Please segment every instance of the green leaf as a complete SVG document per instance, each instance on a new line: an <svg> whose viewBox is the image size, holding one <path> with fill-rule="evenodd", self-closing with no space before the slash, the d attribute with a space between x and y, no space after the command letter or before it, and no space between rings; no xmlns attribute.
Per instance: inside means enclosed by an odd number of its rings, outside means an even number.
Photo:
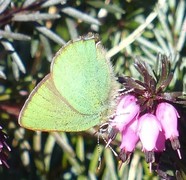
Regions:
<svg viewBox="0 0 186 180"><path fill-rule="evenodd" d="M103 8L107 10L109 12L114 14L117 13L124 14L125 12L125 11L116 5L114 4L105 4L104 2L100 1L88 1L87 3L92 6L96 7L97 8Z"/></svg>

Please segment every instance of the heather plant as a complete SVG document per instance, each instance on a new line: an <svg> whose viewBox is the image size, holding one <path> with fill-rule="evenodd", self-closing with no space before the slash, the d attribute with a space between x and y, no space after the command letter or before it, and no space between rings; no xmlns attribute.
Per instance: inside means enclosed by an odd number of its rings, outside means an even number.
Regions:
<svg viewBox="0 0 186 180"><path fill-rule="evenodd" d="M5 179L107 179L186 179L185 122L186 62L185 39L186 35L185 26L186 19L185 12L186 5L184 0L134 1L94 1L36 0L0 0L0 178ZM89 32L98 33L104 46L108 49L106 56L111 59L117 79L120 84L115 112L105 123L84 132L75 133L30 131L18 126L18 115L27 97L36 85L49 71L50 63L56 51L68 41Z"/></svg>
<svg viewBox="0 0 186 180"><path fill-rule="evenodd" d="M168 139L171 143L173 150L177 150L178 156L181 159L180 149L179 134L177 126L180 116L173 104L185 104L186 102L182 92L173 92L169 93L164 91L170 83L172 79L173 75L170 71L170 63L166 56L159 55L157 61L161 61L161 67L160 74L152 70L153 74L150 73L146 64L138 59L136 59L135 66L136 68L143 77L143 81L136 80L131 77L127 76L120 77L119 80L124 86L124 89L120 92L121 94L119 98L116 113L110 121L109 126L110 126L108 136L109 140L107 146L112 142L118 133L122 133L122 140L120 148L121 150L119 156L122 162L126 162L130 158L131 154L134 150L137 143L141 141L142 146L142 150L145 154L145 159L149 164L150 168L150 172L152 169L152 165L155 161L159 165L160 162L156 161L155 157L156 153L160 154L167 150L165 144ZM156 172L160 169L157 167Z"/></svg>

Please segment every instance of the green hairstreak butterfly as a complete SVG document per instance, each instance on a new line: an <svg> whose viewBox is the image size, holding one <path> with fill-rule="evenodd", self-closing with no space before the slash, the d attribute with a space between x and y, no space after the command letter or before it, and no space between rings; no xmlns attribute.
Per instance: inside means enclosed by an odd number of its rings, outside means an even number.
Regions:
<svg viewBox="0 0 186 180"><path fill-rule="evenodd" d="M97 35L89 34L87 36L81 37L79 39L69 42L57 52L51 63L50 72L33 90L26 101L19 115L19 124L24 127L32 130L51 131L81 131L86 130L107 120L108 115L112 113L113 108L114 96L118 87L117 83L115 79L112 67L109 60L106 56L105 50L101 44Z"/></svg>

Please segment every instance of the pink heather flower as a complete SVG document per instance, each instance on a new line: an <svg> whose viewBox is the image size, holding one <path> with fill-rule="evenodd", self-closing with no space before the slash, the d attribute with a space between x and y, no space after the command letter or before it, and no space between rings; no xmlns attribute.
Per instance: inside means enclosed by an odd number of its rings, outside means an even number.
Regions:
<svg viewBox="0 0 186 180"><path fill-rule="evenodd" d="M138 121L137 119L133 119L126 127L123 131L122 134L122 141L120 147L120 149L125 149L126 152L132 152L134 149L136 145L136 144L139 140L139 135L138 137L137 132Z"/></svg>
<svg viewBox="0 0 186 180"><path fill-rule="evenodd" d="M129 122L124 130L123 129L122 135L122 139L120 147L121 150L119 156L120 160L123 162L127 161L130 157L130 156L134 150L136 145L139 140L139 136L137 135L137 131L138 121L135 117L133 120Z"/></svg>
<svg viewBox="0 0 186 180"><path fill-rule="evenodd" d="M116 110L116 115L112 121L111 120L111 125L117 129L121 132L122 132L125 127L130 121L134 119L134 117L138 115L140 110L140 108L138 104L136 103L137 99L132 95L126 95L120 98L122 99L120 100Z"/></svg>
<svg viewBox="0 0 186 180"><path fill-rule="evenodd" d="M170 139L172 147L175 150L177 150L179 158L182 159L181 154L179 148L180 150L180 143L178 139L179 133L177 129L177 121L179 117L179 115L176 109L170 104L166 102L161 102L163 103L158 104L156 111L156 115L160 122L162 126L163 130L165 134L165 138L168 139Z"/></svg>
<svg viewBox="0 0 186 180"><path fill-rule="evenodd" d="M177 118L179 118L179 115L176 109L170 104L165 102L161 102L163 103L158 104L156 111L156 116L160 122L165 133L165 138L167 139L171 139L179 136L179 134L177 128Z"/></svg>
<svg viewBox="0 0 186 180"><path fill-rule="evenodd" d="M118 133L121 134L121 140L119 158L122 163L130 159L130 156L133 152L138 141L140 140L143 147L142 149L145 155L146 162L149 163L149 170L156 170L160 177L169 177L164 170L166 171L169 169L161 165L164 163L161 157L163 151L169 151L169 149L165 149L165 143L167 139L170 139L172 148L177 151L180 159L181 159L180 144L178 139L177 120L179 116L175 108L167 102L181 104L186 104L186 98L184 97L182 92L173 92L169 93L165 91L172 79L173 75L170 68L170 62L167 56L159 54L156 61L161 64L157 70L150 70L146 62L140 60L140 58L136 58L134 65L144 80L137 80L128 76L124 76L118 77L118 81L123 85L124 89L120 89L121 95L116 110L115 114L109 122L107 131L108 135L108 141L106 147L109 146L110 142L114 140ZM155 161L156 163L152 166Z"/></svg>
<svg viewBox="0 0 186 180"><path fill-rule="evenodd" d="M147 113L143 115L139 118L138 134L143 146L143 151L154 151L156 147L156 143L159 133L162 129L161 130L161 125L155 115L148 113Z"/></svg>

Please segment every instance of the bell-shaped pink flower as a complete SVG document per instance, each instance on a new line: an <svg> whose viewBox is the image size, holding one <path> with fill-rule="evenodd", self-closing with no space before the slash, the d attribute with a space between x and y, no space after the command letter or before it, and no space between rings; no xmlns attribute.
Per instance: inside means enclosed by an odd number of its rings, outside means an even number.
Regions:
<svg viewBox="0 0 186 180"><path fill-rule="evenodd" d="M137 133L138 120L137 119L133 119L126 127L123 131L122 134L122 141L120 147L120 149L125 149L126 152L131 152L133 151L135 147L137 142L139 141L139 137Z"/></svg>
<svg viewBox="0 0 186 180"><path fill-rule="evenodd" d="M147 114L142 115L139 119L138 133L143 146L143 151L154 151L156 147L156 143L159 133L159 131L162 131L160 122L158 120L155 115L149 113L145 113Z"/></svg>
<svg viewBox="0 0 186 180"><path fill-rule="evenodd" d="M161 102L163 103L158 104L156 111L156 115L160 122L162 126L163 130L165 133L165 137L166 139L170 139L172 147L175 150L177 150L179 158L182 159L181 154L179 148L180 150L180 143L178 139L179 133L177 129L177 123L179 116L179 115L176 109L170 104L166 102Z"/></svg>
<svg viewBox="0 0 186 180"><path fill-rule="evenodd" d="M161 102L163 103L158 104L156 111L156 116L160 122L165 133L165 138L167 139L171 139L179 136L179 134L177 128L177 118L179 118L179 115L176 109L170 104L165 102Z"/></svg>
<svg viewBox="0 0 186 180"><path fill-rule="evenodd" d="M133 120L129 122L124 130L123 129L122 135L122 139L120 147L121 150L119 156L120 160L123 162L127 161L130 157L130 156L134 150L138 141L139 141L139 137L137 133L138 121L138 119L134 118Z"/></svg>
<svg viewBox="0 0 186 180"><path fill-rule="evenodd" d="M134 117L138 115L140 110L140 106L136 103L137 99L132 95L124 95L126 96L122 96L120 100L116 110L116 114L114 118L111 122L111 125L117 129L121 132L122 132L125 127L128 123L134 119Z"/></svg>

